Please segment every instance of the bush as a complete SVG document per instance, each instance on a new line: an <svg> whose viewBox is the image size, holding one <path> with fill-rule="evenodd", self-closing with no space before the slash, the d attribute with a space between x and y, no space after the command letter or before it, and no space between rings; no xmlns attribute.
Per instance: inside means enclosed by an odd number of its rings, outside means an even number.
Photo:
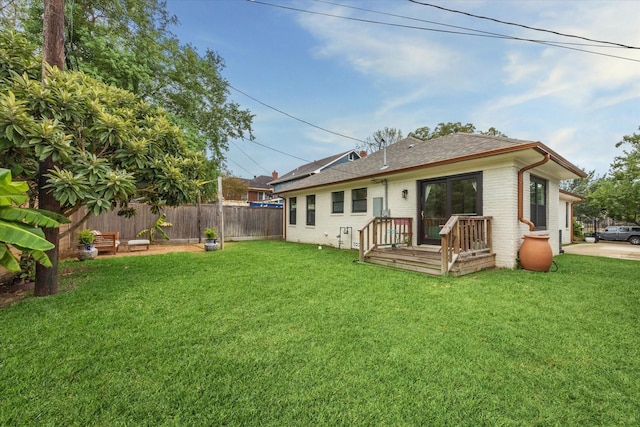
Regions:
<svg viewBox="0 0 640 427"><path fill-rule="evenodd" d="M211 240L217 238L217 230L214 228L216 227L210 227L205 229L205 235L207 239Z"/></svg>

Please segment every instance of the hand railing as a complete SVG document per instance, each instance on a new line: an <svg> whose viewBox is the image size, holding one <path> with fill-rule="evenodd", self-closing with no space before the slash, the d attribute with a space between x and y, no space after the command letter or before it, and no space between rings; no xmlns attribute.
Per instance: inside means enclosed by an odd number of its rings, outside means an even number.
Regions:
<svg viewBox="0 0 640 427"><path fill-rule="evenodd" d="M457 260L462 255L476 255L480 253L492 253L492 240L491 223L492 217L486 216L457 216L455 215L450 217L447 222L440 231L441 241L442 262L441 266L443 274L448 273Z"/></svg>
<svg viewBox="0 0 640 427"><path fill-rule="evenodd" d="M360 261L364 261L367 254L378 247L388 247L411 246L413 237L412 218L404 217L374 217L368 221L363 228L359 230L359 255Z"/></svg>

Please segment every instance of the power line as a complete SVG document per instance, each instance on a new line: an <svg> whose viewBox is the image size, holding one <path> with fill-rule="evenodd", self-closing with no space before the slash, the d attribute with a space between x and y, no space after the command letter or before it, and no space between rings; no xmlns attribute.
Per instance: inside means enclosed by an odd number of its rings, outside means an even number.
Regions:
<svg viewBox="0 0 640 427"><path fill-rule="evenodd" d="M318 3L322 3L365 12L398 18L441 26L475 32L481 34L485 34L495 36L498 38L510 38L515 37L492 32L475 29L467 27L441 23L439 22L390 13L378 11L365 8L347 5L325 0L310 0ZM543 42L567 45L571 45L593 47L605 47L600 44L592 44L572 42L566 42L542 40L534 40L537 42ZM526 39L521 40L530 41Z"/></svg>
<svg viewBox="0 0 640 427"><path fill-rule="evenodd" d="M549 33L566 37L581 39L587 41L604 44L608 44L629 49L640 49L640 47L631 46L615 42L602 41L576 35L562 33L556 31L533 27L525 25L483 16L477 15L440 6L422 2L415 0L408 0L413 3L446 11L461 14L472 17L491 21L507 25L520 27L531 30Z"/></svg>
<svg viewBox="0 0 640 427"><path fill-rule="evenodd" d="M310 161L305 159L283 151L274 148L266 145L259 142L254 138L251 142L268 149L295 159L302 161L306 164L318 165L319 166L324 166L324 164L319 161ZM337 164L339 165L332 166L332 169L338 170L346 174L355 176L359 176L359 174L354 172L348 171L340 167L342 164Z"/></svg>
<svg viewBox="0 0 640 427"><path fill-rule="evenodd" d="M300 160L306 163L314 163L302 158L286 152L276 149L266 145L259 142L254 138L251 142L268 149L293 158L299 160Z"/></svg>
<svg viewBox="0 0 640 427"><path fill-rule="evenodd" d="M470 30L475 32L473 33L439 29L385 22L361 18L350 17L315 11L307 10L289 6L279 5L257 0L251 0L252 3L278 8L300 12L341 19L372 24L418 30L479 37L504 39L518 41L523 41L541 44L559 48L571 50L603 56L630 61L635 62L640 62L640 60L626 57L567 46L560 43L548 41L516 37L514 36L500 35L493 33L480 32L479 30Z"/></svg>
<svg viewBox="0 0 640 427"><path fill-rule="evenodd" d="M255 160L250 156L243 150L232 140L231 143L240 151L247 157L252 161L259 167L264 170L268 175L270 172Z"/></svg>
<svg viewBox="0 0 640 427"><path fill-rule="evenodd" d="M226 159L227 160L231 161L233 163L241 169L243 170L251 176L255 176L255 175L246 169L241 165L233 160L227 156Z"/></svg>
<svg viewBox="0 0 640 427"><path fill-rule="evenodd" d="M255 98L248 94L236 88L230 84L227 86L264 106L280 113L288 117L323 131L342 137L360 142L365 142L363 140L333 131L327 129L309 122L305 120L301 119L283 111Z"/></svg>

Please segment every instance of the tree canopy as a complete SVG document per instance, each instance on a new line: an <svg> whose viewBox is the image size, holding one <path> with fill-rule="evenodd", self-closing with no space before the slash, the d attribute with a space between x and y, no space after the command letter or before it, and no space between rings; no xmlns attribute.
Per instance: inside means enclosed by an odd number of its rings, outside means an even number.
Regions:
<svg viewBox="0 0 640 427"><path fill-rule="evenodd" d="M412 136L424 140L428 140L437 138L451 134L460 132L469 133L479 133L479 134L495 136L506 137L502 132L492 127L485 131L476 132L476 128L471 122L464 125L460 122L449 122L447 123L439 123L433 130L427 126L419 128L409 134Z"/></svg>
<svg viewBox="0 0 640 427"><path fill-rule="evenodd" d="M231 200L242 200L246 195L249 188L248 183L244 180L229 174L222 177L222 194L224 199Z"/></svg>
<svg viewBox="0 0 640 427"><path fill-rule="evenodd" d="M54 68L44 81L40 81L38 63L31 46L31 55L24 56L30 50L24 37L14 32L2 32L0 36L0 55L3 59L0 73L0 155L13 160L11 167L14 177L29 182L32 189L37 185L38 163L49 156L59 165L47 175L47 186L61 204L63 214L67 216L86 205L94 215L108 211L133 199L153 205L176 205L194 200L204 163L204 157L190 149L181 130L172 124L166 112L141 100L131 93L100 82L81 72L64 72Z"/></svg>
<svg viewBox="0 0 640 427"><path fill-rule="evenodd" d="M132 214L127 205L132 200L150 204L157 212L164 205L172 206L195 201L205 172L205 160L202 153L191 150L185 140L183 131L172 123L169 116L163 109L150 105L129 92L98 81L81 72L65 72L49 66L46 78L41 81L39 59L34 55L35 46L29 44L25 37L15 32L2 31L0 37L0 158L11 159L10 169L15 179L26 182L33 193L52 195L59 204L55 212L67 216L86 205L89 214L98 214L119 207L123 214ZM55 167L43 171L40 166L45 159L52 159ZM36 276L36 291L40 284Z"/></svg>
<svg viewBox="0 0 640 427"><path fill-rule="evenodd" d="M171 122L179 126L185 133L184 138L192 149L209 153L218 167L223 160L229 139L251 137L252 115L237 104L228 100L228 84L221 74L224 64L223 58L208 49L202 55L190 44L181 44L170 28L178 24L177 18L168 13L164 0L137 0L115 1L75 0L65 4L66 28L66 62L68 70L79 70L100 81L132 92L144 100L165 109ZM3 21L19 23L25 30L33 43L39 44L41 39L43 3L37 0L21 0L1 11Z"/></svg>
<svg viewBox="0 0 640 427"><path fill-rule="evenodd" d="M593 190L588 196L587 200L591 205L600 207L606 215L614 219L640 224L640 133L635 133L624 136L622 140L616 144L616 148L624 147L623 154L615 157L607 175L599 181Z"/></svg>

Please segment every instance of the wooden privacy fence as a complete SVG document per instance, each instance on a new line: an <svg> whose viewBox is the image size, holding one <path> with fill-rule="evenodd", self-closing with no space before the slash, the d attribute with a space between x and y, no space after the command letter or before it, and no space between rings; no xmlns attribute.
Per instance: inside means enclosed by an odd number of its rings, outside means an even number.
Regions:
<svg viewBox="0 0 640 427"><path fill-rule="evenodd" d="M224 240L243 240L274 239L283 238L283 210L279 208L268 208L241 206L223 206L224 226ZM172 224L172 227L167 227L163 229L171 239L168 243L197 243L200 237L204 242L204 230L208 227L216 227L220 236L221 228L218 206L214 204L203 204L199 206L195 205L187 205L166 208L162 211L167 215L166 221ZM142 230L152 227L159 215L153 214L148 206L143 204L130 204L138 213L132 218L117 216L117 210L97 216L90 217L82 228L104 231L119 231L121 240L125 241L136 238L136 234ZM81 210L70 218L76 223L85 213ZM167 242L156 233L156 242L161 243ZM74 247L75 243L75 236L71 236L68 244ZM198 209L200 209L200 224L198 224Z"/></svg>

